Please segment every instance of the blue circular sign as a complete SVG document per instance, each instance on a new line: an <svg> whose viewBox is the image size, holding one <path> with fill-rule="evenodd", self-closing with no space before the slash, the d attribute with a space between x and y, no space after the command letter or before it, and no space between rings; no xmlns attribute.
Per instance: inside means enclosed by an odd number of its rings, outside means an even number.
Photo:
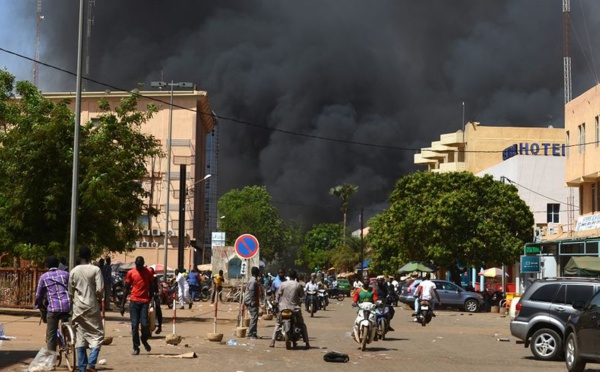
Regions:
<svg viewBox="0 0 600 372"><path fill-rule="evenodd" d="M235 243L235 247L236 253L240 258L245 259L249 259L253 257L258 253L259 249L259 243L256 237L250 234L243 234L236 239Z"/></svg>

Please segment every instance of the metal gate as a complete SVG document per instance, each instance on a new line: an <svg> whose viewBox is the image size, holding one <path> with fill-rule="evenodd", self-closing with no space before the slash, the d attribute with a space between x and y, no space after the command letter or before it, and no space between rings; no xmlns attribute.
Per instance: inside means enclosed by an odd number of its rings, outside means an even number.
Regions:
<svg viewBox="0 0 600 372"><path fill-rule="evenodd" d="M38 279L46 270L24 268L0 268L0 307L21 308L33 308L35 300L35 295Z"/></svg>

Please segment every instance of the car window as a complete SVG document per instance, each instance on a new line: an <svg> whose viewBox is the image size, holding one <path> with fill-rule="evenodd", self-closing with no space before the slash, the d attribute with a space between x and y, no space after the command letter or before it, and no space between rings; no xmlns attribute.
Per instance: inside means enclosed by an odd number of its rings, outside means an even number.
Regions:
<svg viewBox="0 0 600 372"><path fill-rule="evenodd" d="M587 308L588 309L592 309L599 308L600 306L600 292L599 292L594 296L593 296Z"/></svg>
<svg viewBox="0 0 600 372"><path fill-rule="evenodd" d="M556 283L554 284L542 285L536 290L532 294L528 300L534 301L547 302L552 302L554 298L557 291L559 290L560 284Z"/></svg>
<svg viewBox="0 0 600 372"><path fill-rule="evenodd" d="M593 285L563 284L557 294L554 300L554 303L561 304L565 304L572 305L574 301L581 301L586 302L592 297L593 293Z"/></svg>
<svg viewBox="0 0 600 372"><path fill-rule="evenodd" d="M435 282L436 284L436 289L441 290L458 291L458 290L457 286L452 283L446 282Z"/></svg>

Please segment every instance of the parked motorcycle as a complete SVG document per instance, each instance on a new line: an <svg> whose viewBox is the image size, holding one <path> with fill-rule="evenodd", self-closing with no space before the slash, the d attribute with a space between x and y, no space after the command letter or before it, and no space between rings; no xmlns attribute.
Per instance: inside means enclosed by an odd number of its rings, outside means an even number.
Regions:
<svg viewBox="0 0 600 372"><path fill-rule="evenodd" d="M124 284L123 280L120 276L116 275L112 275L112 281L111 288L113 303L117 306L121 306L124 294Z"/></svg>
<svg viewBox="0 0 600 372"><path fill-rule="evenodd" d="M202 302L206 302L210 299L212 294L211 289L211 285L207 281L205 285L204 282L200 285L200 289L197 295Z"/></svg>
<svg viewBox="0 0 600 372"><path fill-rule="evenodd" d="M285 340L285 345L288 350L292 348L297 346L297 341L301 339L303 334L302 326L298 325L297 318L297 314L301 311L300 309L293 311L289 309L285 309L280 312L281 332L281 336L278 338ZM276 340L278 337L276 334Z"/></svg>
<svg viewBox="0 0 600 372"><path fill-rule="evenodd" d="M420 304L419 311L417 314L417 320L423 327L427 325L431 320L433 316L433 311L431 302L428 300L421 300Z"/></svg>
<svg viewBox="0 0 600 372"><path fill-rule="evenodd" d="M314 313L318 310L319 304L319 300L317 295L317 291L311 290L313 291L307 291L306 294L308 303L307 304L308 307L307 310L311 317L314 317Z"/></svg>
<svg viewBox="0 0 600 372"><path fill-rule="evenodd" d="M326 290L324 289L319 289L317 295L319 303L319 307L325 311L329 303L328 295Z"/></svg>
<svg viewBox="0 0 600 372"><path fill-rule="evenodd" d="M173 306L173 300L177 301L178 297L178 285L179 284L175 283L167 287L167 292L166 299L167 297L166 304L170 310Z"/></svg>
<svg viewBox="0 0 600 372"><path fill-rule="evenodd" d="M377 337L382 340L385 340L385 336L387 333L389 328L390 318L391 315L389 305L384 304L382 301L378 300L376 304L375 314L376 314L377 333Z"/></svg>
<svg viewBox="0 0 600 372"><path fill-rule="evenodd" d="M375 304L368 302L364 302L359 304L358 303L359 310L354 324L353 333L355 341L361 345L362 352L366 349L366 345L376 340L376 331L377 323L375 311Z"/></svg>
<svg viewBox="0 0 600 372"><path fill-rule="evenodd" d="M274 297L273 293L271 289L268 289L266 293L266 297L265 302L266 311L268 314L272 314L273 316L277 316L278 308L277 304L274 303ZM277 340L280 341L282 340Z"/></svg>

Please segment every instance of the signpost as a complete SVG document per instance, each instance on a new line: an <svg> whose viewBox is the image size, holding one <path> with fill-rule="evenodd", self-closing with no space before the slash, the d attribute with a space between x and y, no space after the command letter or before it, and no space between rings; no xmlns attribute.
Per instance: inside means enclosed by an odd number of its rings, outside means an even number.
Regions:
<svg viewBox="0 0 600 372"><path fill-rule="evenodd" d="M522 255L520 260L521 266L521 273L526 274L535 273L539 273L540 271L540 256L528 256Z"/></svg>
<svg viewBox="0 0 600 372"><path fill-rule="evenodd" d="M240 275L241 273L243 278L242 287L242 299L240 303L239 322L238 326L241 327L243 323L244 316L242 310L242 305L244 302L244 295L245 293L244 288L245 280L247 273L248 260L254 257L259 251L259 243L256 237L250 234L243 234L237 238L234 245L236 253L242 260L240 271Z"/></svg>

